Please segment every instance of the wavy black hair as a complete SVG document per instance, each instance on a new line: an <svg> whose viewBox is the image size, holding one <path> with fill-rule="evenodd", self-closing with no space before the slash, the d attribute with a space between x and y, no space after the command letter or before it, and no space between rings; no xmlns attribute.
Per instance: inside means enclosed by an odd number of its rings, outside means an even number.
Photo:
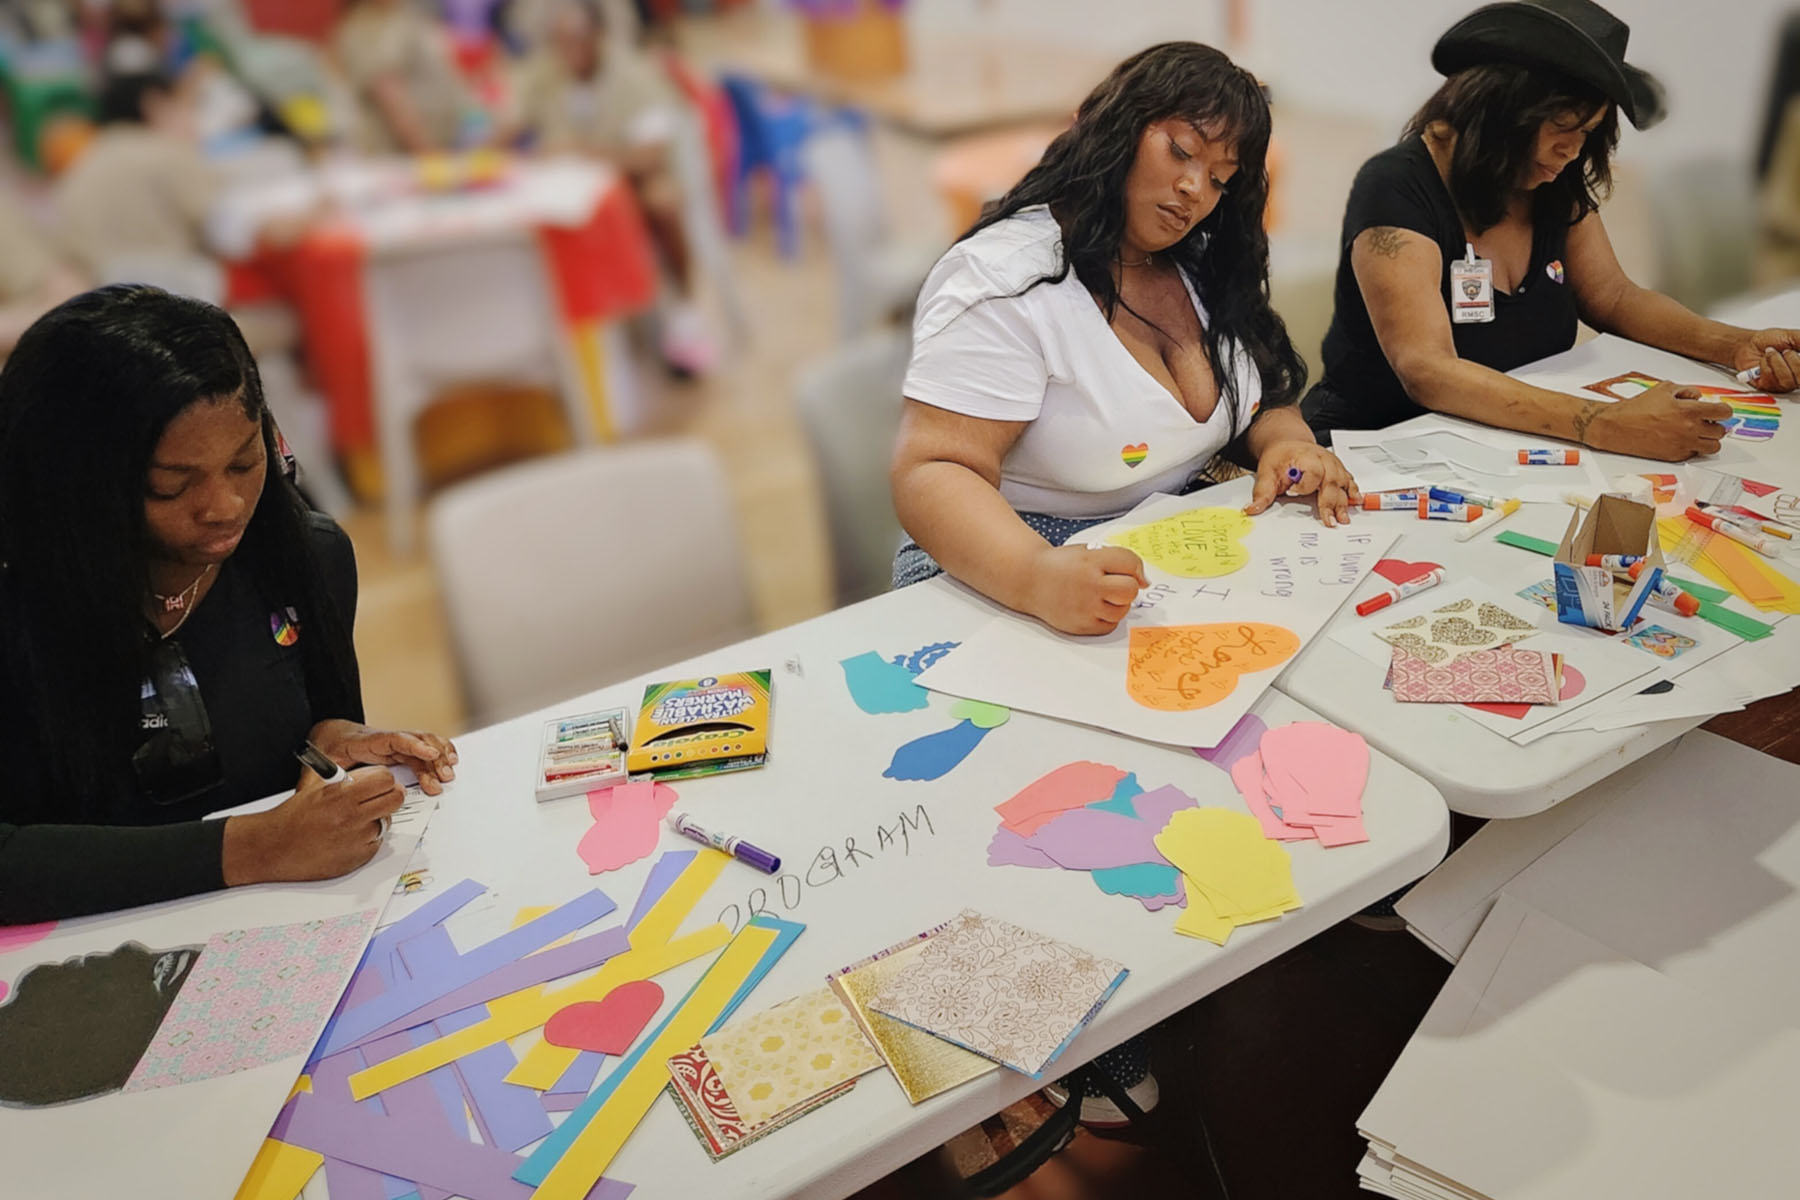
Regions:
<svg viewBox="0 0 1800 1200"><path fill-rule="evenodd" d="M1261 378L1263 410L1295 401L1305 384L1306 368L1268 298L1268 239L1263 225L1269 188L1266 158L1271 129L1270 107L1259 83L1218 49L1193 42L1169 42L1150 47L1121 62L1080 104L1074 123L1051 143L1038 164L960 237L959 242L1033 205L1047 205L1062 229L1063 262L1058 271L1026 285L1063 281L1071 271L1097 299L1109 322L1123 302L1111 272L1125 227L1125 184L1146 126L1171 118L1187 120L1210 140L1234 143L1239 167L1214 210L1165 253L1192 282L1209 311L1204 346L1227 407L1232 439L1238 434L1235 378L1225 353L1234 341L1248 353Z"/></svg>
<svg viewBox="0 0 1800 1200"><path fill-rule="evenodd" d="M1619 137L1619 110L1600 91L1583 82L1534 68L1504 62L1474 66L1450 76L1409 121L1404 137L1417 138L1439 121L1457 134L1447 181L1451 197L1477 234L1501 222L1523 168L1533 159L1539 130L1545 121L1571 117L1584 124L1604 107L1607 114L1587 136L1580 154L1556 179L1533 189L1532 220L1572 225L1597 209L1611 190L1611 159Z"/></svg>
<svg viewBox="0 0 1800 1200"><path fill-rule="evenodd" d="M14 797L8 808L44 820L101 821L132 786L131 757L140 735L140 694L154 634L143 613L152 551L144 512L148 471L154 448L173 418L196 403L235 403L260 427L268 468L263 491L232 561L244 569L272 608L297 603L320 628L304 660L309 681L352 696L357 686L348 615L340 612L325 584L309 534L310 508L279 466L278 442L254 360L234 322L218 307L143 285L111 285L77 296L45 314L25 332L0 371L0 678L6 682L0 714L32 732L52 794Z"/></svg>

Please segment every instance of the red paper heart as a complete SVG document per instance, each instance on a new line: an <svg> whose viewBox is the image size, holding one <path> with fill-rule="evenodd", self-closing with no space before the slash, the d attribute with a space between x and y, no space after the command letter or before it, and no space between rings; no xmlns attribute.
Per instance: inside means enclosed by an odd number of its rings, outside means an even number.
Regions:
<svg viewBox="0 0 1800 1200"><path fill-rule="evenodd" d="M617 1056L624 1054L661 1006L665 993L654 981L641 980L620 984L599 1000L574 1003L557 1011L544 1026L544 1040L556 1046Z"/></svg>
<svg viewBox="0 0 1800 1200"><path fill-rule="evenodd" d="M1388 558L1378 560L1373 571L1394 584L1406 582L1437 568L1441 565L1433 562L1409 562Z"/></svg>

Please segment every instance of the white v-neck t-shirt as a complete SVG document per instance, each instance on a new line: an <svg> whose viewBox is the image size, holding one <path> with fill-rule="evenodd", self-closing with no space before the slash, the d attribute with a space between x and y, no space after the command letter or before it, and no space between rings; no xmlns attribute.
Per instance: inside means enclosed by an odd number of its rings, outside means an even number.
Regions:
<svg viewBox="0 0 1800 1200"><path fill-rule="evenodd" d="M1029 424L1003 460L1000 492L1016 510L1078 519L1122 514L1155 492L1178 493L1228 443L1230 430L1224 393L1207 421L1200 422L1136 360L1108 324L1097 303L1072 271L1059 282L1027 285L1062 268L1061 230L1044 205L1023 210L952 247L929 273L916 306L912 354L903 392L910 399L967 416ZM1248 353L1232 342L1228 356L1237 399L1237 432L1247 428L1262 399L1260 380ZM1203 328L1208 320L1201 299L1183 276Z"/></svg>

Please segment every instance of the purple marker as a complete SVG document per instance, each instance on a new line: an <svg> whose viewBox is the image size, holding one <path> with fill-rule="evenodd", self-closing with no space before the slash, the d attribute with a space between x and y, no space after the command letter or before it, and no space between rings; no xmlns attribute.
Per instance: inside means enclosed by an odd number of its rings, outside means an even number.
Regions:
<svg viewBox="0 0 1800 1200"><path fill-rule="evenodd" d="M1299 482L1303 479L1304 473L1302 469L1291 466L1286 469L1286 478L1290 486Z"/></svg>
<svg viewBox="0 0 1800 1200"><path fill-rule="evenodd" d="M687 812L673 812L666 817L670 828L681 835L724 852L767 874L773 875L780 870L781 861L779 857L752 845L739 838L717 833L710 833L691 820Z"/></svg>

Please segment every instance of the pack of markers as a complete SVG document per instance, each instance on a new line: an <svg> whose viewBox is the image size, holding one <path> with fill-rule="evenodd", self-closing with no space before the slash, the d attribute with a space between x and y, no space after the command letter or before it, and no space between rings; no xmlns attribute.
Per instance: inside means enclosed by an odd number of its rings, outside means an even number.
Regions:
<svg viewBox="0 0 1800 1200"><path fill-rule="evenodd" d="M625 730L627 711L621 708L547 720L539 759L536 797L539 802L580 794L627 780Z"/></svg>

